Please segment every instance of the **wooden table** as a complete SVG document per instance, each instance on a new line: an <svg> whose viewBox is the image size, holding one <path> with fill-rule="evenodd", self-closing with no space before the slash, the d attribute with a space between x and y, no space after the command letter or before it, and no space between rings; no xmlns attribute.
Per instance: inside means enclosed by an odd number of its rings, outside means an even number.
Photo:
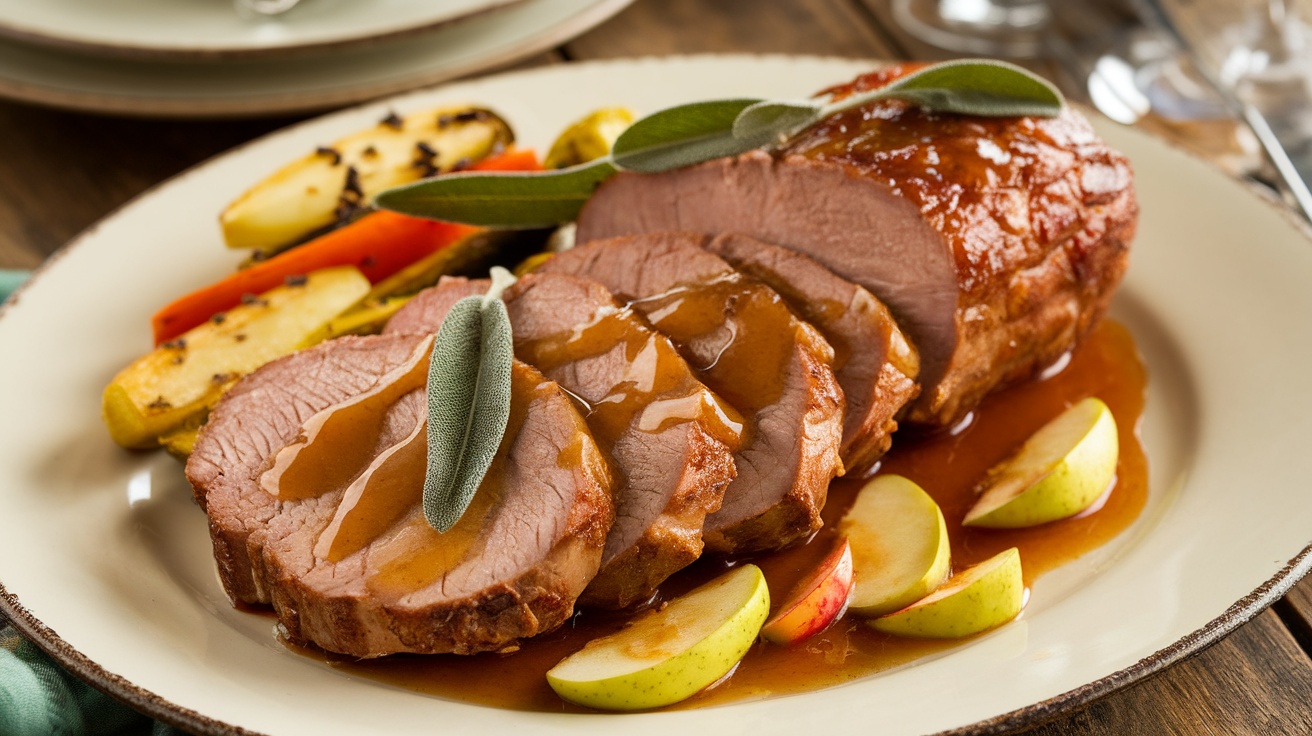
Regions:
<svg viewBox="0 0 1312 736"><path fill-rule="evenodd" d="M32 268L85 228L145 190L196 163L247 140L295 121L291 118L212 122L137 121L50 110L0 101L0 267ZM1250 734L1304 736L1312 731L1312 585L1310 578L1265 612L1204 652L1056 721L1024 732L1036 736L1067 734ZM884 0L639 0L630 8L588 34L524 64L530 66L619 57L712 52L790 53L875 58L937 58L945 55L902 34L893 26ZM1150 120L1147 125L1213 157L1226 156L1230 166L1251 164L1227 127L1179 126L1168 121ZM1039 66L1079 99L1079 73L1069 65ZM1065 18L1066 28L1088 28L1088 18Z"/></svg>

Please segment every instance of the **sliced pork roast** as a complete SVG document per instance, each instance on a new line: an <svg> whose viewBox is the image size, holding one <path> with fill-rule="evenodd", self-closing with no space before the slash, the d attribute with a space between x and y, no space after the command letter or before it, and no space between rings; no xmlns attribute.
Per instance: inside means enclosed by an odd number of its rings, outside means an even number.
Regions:
<svg viewBox="0 0 1312 736"><path fill-rule="evenodd" d="M526 276L503 294L512 323L517 357L537 367L588 406L586 419L598 442L614 461L616 520L608 536L600 570L583 594L582 603L613 609L648 599L669 575L694 561L701 553L704 516L720 507L725 488L734 476L732 449L738 446L742 420L700 382L666 337L655 331L629 309L621 307L604 287L594 282L557 273ZM488 282L446 278L436 287L422 292L390 321L388 331L433 332L458 298L486 290Z"/></svg>
<svg viewBox="0 0 1312 736"><path fill-rule="evenodd" d="M703 249L710 238L690 234L664 233L597 242L559 254L541 266L544 272L573 274L597 280L673 341L704 382L744 418L744 441L734 457L738 475L726 491L722 508L707 518L703 536L708 549L720 552L752 552L780 548L807 536L821 525L820 515L831 479L843 471L839 454L843 417L843 396L832 371L833 350L815 328L795 316L775 291L733 269L727 262Z"/></svg>
<svg viewBox="0 0 1312 736"><path fill-rule="evenodd" d="M837 275L815 261L792 250L773 245L745 236L731 234L717 237L705 246L741 272L756 278L778 292L798 315L818 329L834 349L834 371L846 401L841 454L848 475L863 475L889 449L897 423L895 418L918 392L919 358L885 306L866 289Z"/></svg>
<svg viewBox="0 0 1312 736"><path fill-rule="evenodd" d="M399 335L367 338L348 337L278 360L238 382L215 408L199 436L185 469L199 505L207 512L219 575L227 593L236 602L267 605L271 600L264 568L263 550L269 522L280 508L276 498L260 488L259 479L279 450L297 440L304 422L330 406L389 384L426 350L423 336ZM338 472L337 485L344 487L374 454L376 441L364 440L352 466Z"/></svg>
<svg viewBox="0 0 1312 736"><path fill-rule="evenodd" d="M497 650L560 625L572 615L575 600L596 571L613 514L608 465L568 395L534 369L516 360L512 373L512 416L496 458L468 511L451 531L439 535L425 521L420 504L426 461L426 376L428 337L398 334L366 338L343 338L268 365L246 378L220 403L200 437L187 471L217 530L246 526L247 575L271 602L290 639L362 658L401 652L437 653ZM365 387L352 393L333 390L347 375ZM233 545L227 534L215 534L216 551ZM400 365L391 365L389 350L401 354ZM218 458L224 471L209 472ZM239 400L263 393L262 401ZM251 517L249 509L270 509Z"/></svg>
<svg viewBox="0 0 1312 736"><path fill-rule="evenodd" d="M636 233L683 230L705 233L741 233L806 254L844 278L866 287L892 309L920 353L922 392L907 415L910 421L943 425L958 421L992 388L1031 375L1069 351L1103 313L1127 265L1127 249L1135 231L1138 210L1128 161L1101 141L1086 120L1071 108L1054 118L986 118L929 112L902 101L886 100L836 114L807 130L772 154L759 151L659 174L622 173L602 184L578 217L578 243ZM831 91L839 96L882 86L910 69L893 65Z"/></svg>

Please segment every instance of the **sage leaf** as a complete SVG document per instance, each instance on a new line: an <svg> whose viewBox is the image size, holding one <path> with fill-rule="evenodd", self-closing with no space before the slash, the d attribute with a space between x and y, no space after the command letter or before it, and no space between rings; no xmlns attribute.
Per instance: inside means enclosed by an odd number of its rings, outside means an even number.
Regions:
<svg viewBox="0 0 1312 736"><path fill-rule="evenodd" d="M541 172L494 172L447 175L387 190L376 197L376 206L413 216L495 227L523 229L549 227L572 221L599 184L621 169L655 173L778 144L827 116L877 100L894 98L906 100L929 110L981 116L1056 116L1064 109L1064 98L1050 83L1020 67L995 60L956 60L931 65L876 89L827 103L822 100L780 101L740 98L691 103L662 110L635 122L616 139L610 156L570 168Z"/></svg>
<svg viewBox="0 0 1312 736"><path fill-rule="evenodd" d="M691 103L661 110L634 123L617 138L612 148L611 157L618 168L648 173L654 173L741 153L768 143L772 138L741 138L734 135L734 125L741 112L762 101L754 98L741 98Z"/></svg>
<svg viewBox="0 0 1312 736"><path fill-rule="evenodd" d="M456 303L446 315L433 344L428 375L428 459L423 492L423 509L427 522L440 533L448 532L465 512L483 480L504 437L510 414L513 344L511 327L505 305L497 296L469 296ZM494 275L494 286L498 291L514 280Z"/></svg>
<svg viewBox="0 0 1312 736"><path fill-rule="evenodd" d="M582 206L600 183L615 173L616 169L606 158L578 166L545 172L494 172L445 175L384 191L374 200L377 207L413 216L477 225L524 229L548 227L575 220Z"/></svg>
<svg viewBox="0 0 1312 736"><path fill-rule="evenodd" d="M893 98L906 100L929 110L990 117L1017 116L1053 117L1059 115L1065 104L1063 96L1052 84L1021 67L1006 62L983 59L967 59L938 63L904 76L883 87L848 97L826 106L823 111L823 117L876 100Z"/></svg>
<svg viewBox="0 0 1312 736"><path fill-rule="evenodd" d="M735 137L745 140L757 140L764 139L770 142L777 142L788 137L795 131L808 126L819 120L823 113L825 107L818 102L810 100L796 101L771 101L767 100L752 105L744 109L733 122L733 133Z"/></svg>

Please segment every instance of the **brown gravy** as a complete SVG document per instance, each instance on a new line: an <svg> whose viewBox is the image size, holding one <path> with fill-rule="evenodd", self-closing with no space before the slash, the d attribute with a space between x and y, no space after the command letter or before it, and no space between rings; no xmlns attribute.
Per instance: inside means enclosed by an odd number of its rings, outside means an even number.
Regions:
<svg viewBox="0 0 1312 736"><path fill-rule="evenodd" d="M1148 495L1147 463L1137 430L1143 412L1146 375L1129 332L1119 324L1105 321L1093 332L1060 373L995 394L976 410L969 424L951 433L916 437L901 432L878 471L903 474L921 484L939 502L947 519L955 568L966 566L1013 545L1020 548L1027 586L1045 572L1101 546L1129 526L1143 509ZM1025 530L964 530L959 523L973 500L972 486L985 471L1066 406L1090 394L1101 397L1113 411L1121 431L1120 463L1114 487L1097 512ZM374 661L352 661L319 652L306 652L348 673L447 698L510 709L577 712L587 711L559 699L547 684L543 673L591 639L619 629L627 615L586 611L558 631L527 641L515 652L469 656L396 656ZM822 634L791 648L758 642L731 677L674 708L689 708L772 695L813 690L873 674L963 644L959 641L920 641L879 634L850 614ZM835 527L863 483L857 478L833 482L824 515L826 526L806 544L778 553L741 560L705 558L673 578L662 587L662 595L676 595L743 561L753 561L764 569L776 605L792 587L836 542Z"/></svg>

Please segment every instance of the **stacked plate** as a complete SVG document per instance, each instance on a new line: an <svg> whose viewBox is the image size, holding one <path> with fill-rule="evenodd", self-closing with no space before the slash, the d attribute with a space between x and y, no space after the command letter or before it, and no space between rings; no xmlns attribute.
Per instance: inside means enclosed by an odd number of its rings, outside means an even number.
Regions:
<svg viewBox="0 0 1312 736"><path fill-rule="evenodd" d="M505 65L558 45L609 18L632 0L304 0L289 13L266 18L243 17L225 0L180 3L175 0L122 0L111 4L89 0L0 0L0 96L67 108L145 116L210 117L301 112L357 102Z"/></svg>

